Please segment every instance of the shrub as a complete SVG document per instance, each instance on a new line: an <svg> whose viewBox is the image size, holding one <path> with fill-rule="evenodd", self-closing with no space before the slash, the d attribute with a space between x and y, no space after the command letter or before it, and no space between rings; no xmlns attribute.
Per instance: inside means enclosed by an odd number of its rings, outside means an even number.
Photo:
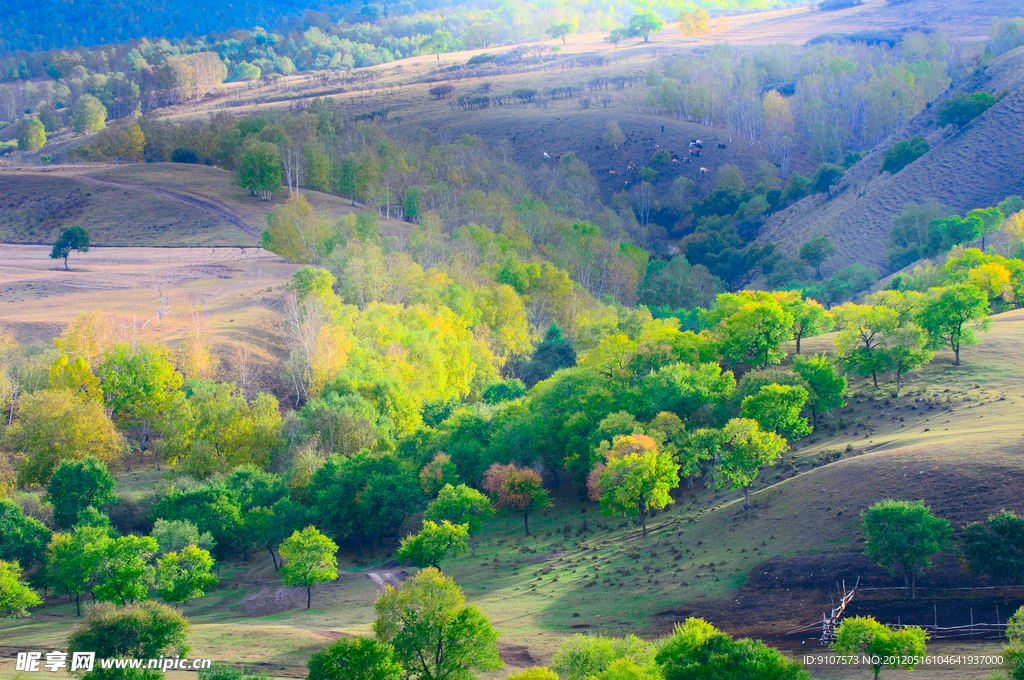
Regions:
<svg viewBox="0 0 1024 680"><path fill-rule="evenodd" d="M975 92L969 95L965 93L958 92L941 103L938 110L939 124L946 125L953 124L962 127L994 105L998 100L986 92Z"/></svg>
<svg viewBox="0 0 1024 680"><path fill-rule="evenodd" d="M882 168L883 172L887 171L893 174L897 173L905 167L927 153L929 149L929 143L922 137L916 136L911 140L898 142L886 152Z"/></svg>

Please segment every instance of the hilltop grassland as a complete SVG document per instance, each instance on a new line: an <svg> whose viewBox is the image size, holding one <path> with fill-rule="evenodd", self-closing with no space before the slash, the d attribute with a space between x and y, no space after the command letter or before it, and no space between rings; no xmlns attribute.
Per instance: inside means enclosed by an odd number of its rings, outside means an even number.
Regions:
<svg viewBox="0 0 1024 680"><path fill-rule="evenodd" d="M931 624L933 613L944 626L994 620L996 606L1005 614L1020 604L1017 590L1008 605L986 590L951 595L950 588L987 582L969 578L946 556L919 580L918 600L910 601L892 578L861 555L860 511L882 498L923 499L957 528L1001 509L1024 510L1017 481L1024 470L1019 414L1024 392L1024 310L993 316L992 330L964 353L964 364L956 369L945 352L909 380L900 397L860 381L852 382L846 406L830 415L813 435L797 444L786 464L767 469L755 486L750 512L740 513L740 492L680 488L676 502L650 520L646 539L629 522L604 516L570 496L555 496L554 505L531 521L532 536L524 537L519 516L509 516L488 524L479 539L476 558L461 556L442 565L502 634L499 645L507 671L549 661L560 640L576 631L657 636L686 616L701 616L733 634L761 638L796 654L819 652L814 633L792 636L785 632L819 619L840 580L868 588L852 603L851 612L904 623ZM399 582L414 570L388 562L393 548L386 545L359 558L345 552L342 577L315 590L312 611L303 610L304 592L283 587L264 551L224 565L221 585L207 596L183 607L192 624L193 655L259 668L272 677L303 677L307 655L340 635L368 634L373 617L372 604L380 587ZM47 607L30 619L3 623L4 650L58 648L74 620L74 606L53 598ZM932 643L932 653L998 653L998 643L983 640ZM915 678L985 678L991 668L920 667ZM144 492L165 475L147 466L119 479L129 493ZM813 671L814 678L856 678L863 670ZM828 351L831 336L805 340L805 351ZM6 659L0 666L0 677L13 677ZM402 531L417 529L418 516L408 519Z"/></svg>
<svg viewBox="0 0 1024 680"><path fill-rule="evenodd" d="M0 243L27 244L51 244L68 223L80 224L90 232L92 244L100 246L224 246L257 247L269 212L287 200L287 192L278 192L270 201L262 201L235 184L233 174L220 168L192 164L160 163L156 164L98 164L63 166L48 168L25 167L19 168L0 167L0 189L6 197L0 205ZM307 197L311 204L328 218L336 219L355 211L349 202L335 196L309 191Z"/></svg>

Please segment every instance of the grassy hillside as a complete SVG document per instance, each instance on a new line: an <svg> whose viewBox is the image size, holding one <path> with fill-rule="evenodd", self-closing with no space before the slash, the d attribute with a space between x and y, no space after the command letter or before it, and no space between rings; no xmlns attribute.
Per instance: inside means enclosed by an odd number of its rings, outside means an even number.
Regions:
<svg viewBox="0 0 1024 680"><path fill-rule="evenodd" d="M777 243L795 255L801 245L816 234L827 234L837 249L836 255L829 261L828 268L840 268L859 261L882 269L886 267L886 244L893 217L901 212L905 203L937 200L959 215L975 208L992 206L1008 196L1024 192L1024 166L1020 162L1019 148L1024 141L1020 121L1024 111L1024 49L1017 49L994 60L977 79L969 80L958 88L968 92L983 90L998 96L1005 91L1007 96L962 129L939 127L935 104L913 120L898 138L906 140L918 134L929 140L930 152L894 175L880 174L885 152L897 139L889 139L851 169L841 183L842 194L832 199L824 195L815 195L770 218L761 232L760 241Z"/></svg>
<svg viewBox="0 0 1024 680"><path fill-rule="evenodd" d="M683 490L675 504L652 519L648 538L620 519L605 517L571 497L556 497L554 506L532 521L533 536L523 537L520 517L506 517L487 526L474 559L464 555L443 565L502 633L500 648L508 670L548 661L562 636L581 631L657 635L685 616L700 615L733 633L761 637L786 650L818 651L813 634L786 636L786 631L819 618L837 582L860 580L867 589L854 601L854 611L904 623L930 623L934 614L947 624L994 620L997 605L1004 614L1019 605L1019 594L1006 606L999 597L931 590L986 581L967 579L948 558L937 560L938 569L921 578L918 600L912 603L898 590L870 590L897 584L861 555L858 521L860 510L881 498L923 499L957 527L1003 508L1024 511L1017 481L1024 472L1019 414L1024 392L1024 310L997 316L980 346L965 350L964 365L956 370L945 353L912 378L901 397L870 389L867 382L852 383L847 407L837 412L779 466L766 471L757 483L750 512L739 514L739 491ZM224 565L219 589L184 608L193 624L193 654L262 668L273 677L303 677L304 661L312 651L342 634L366 634L373 618L372 603L381 584L398 582L411 571L388 563L395 547L386 545L360 559L353 553L342 554L343 577L315 591L312 611L303 610L303 592L282 587L266 555ZM48 607L30 619L3 623L4 650L59 647L74 618L72 606L52 598ZM990 668L920 668L915 678L984 678ZM940 643L929 648L938 653L995 651L996 642ZM121 484L136 495L163 476L151 470L122 477ZM814 673L815 678L859 678L860 670ZM807 352L828 349L830 337L806 340ZM12 677L7 659L0 663L0 677ZM404 528L416 529L417 517Z"/></svg>
<svg viewBox="0 0 1024 680"><path fill-rule="evenodd" d="M51 244L66 224L79 224L90 232L91 244L100 246L258 246L268 212L287 199L287 192L278 192L272 201L262 201L232 183L233 175L222 169L198 165L164 163L119 165L61 166L54 169L0 168L0 190L6 198L0 203L0 243ZM353 211L347 200L314 192L306 192L310 202L324 214L335 218Z"/></svg>

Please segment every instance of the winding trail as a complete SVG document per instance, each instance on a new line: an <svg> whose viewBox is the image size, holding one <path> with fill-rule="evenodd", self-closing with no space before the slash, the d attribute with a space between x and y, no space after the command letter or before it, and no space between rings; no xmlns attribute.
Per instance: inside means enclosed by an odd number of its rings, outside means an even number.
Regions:
<svg viewBox="0 0 1024 680"><path fill-rule="evenodd" d="M205 211L231 224L250 236L260 237L263 231L248 223L239 215L224 204L214 199L197 197L147 186L114 182L80 174L79 179L93 183L121 189L141 191L168 197Z"/></svg>

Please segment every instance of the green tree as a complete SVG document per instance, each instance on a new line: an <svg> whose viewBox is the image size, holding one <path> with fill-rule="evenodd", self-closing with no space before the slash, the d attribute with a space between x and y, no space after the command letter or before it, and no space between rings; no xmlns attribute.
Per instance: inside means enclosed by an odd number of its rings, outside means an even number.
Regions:
<svg viewBox="0 0 1024 680"><path fill-rule="evenodd" d="M331 539L323 535L312 525L300 531L296 531L282 543L279 551L283 562L281 571L283 584L290 587L305 587L307 591L307 610L311 605L311 589L313 585L330 581L338 578L336 553L339 548Z"/></svg>
<svg viewBox="0 0 1024 680"><path fill-rule="evenodd" d="M793 369L807 384L809 395L806 405L812 415L812 426L817 427L817 418L819 414L830 412L845 405L843 398L847 388L847 379L841 375L832 362L824 355L816 355L811 357L799 356L794 358Z"/></svg>
<svg viewBox="0 0 1024 680"><path fill-rule="evenodd" d="M795 341L797 354L801 354L801 343L803 339L819 336L832 330L835 322L831 314L820 305L817 301L809 299L804 300L799 297L791 301L783 300L783 305L792 315L794 319L793 328L793 337Z"/></svg>
<svg viewBox="0 0 1024 680"><path fill-rule="evenodd" d="M463 484L454 487L447 483L439 492L436 499L429 504L424 514L424 519L437 523L447 521L457 525L466 525L468 534L471 557L475 557L475 548L474 537L480 532L483 522L493 516L494 512L490 499L475 489Z"/></svg>
<svg viewBox="0 0 1024 680"><path fill-rule="evenodd" d="M431 53L436 55L438 61L440 58L440 54L451 50L455 41L451 33L441 29L436 29L432 35L424 39L420 46L420 53Z"/></svg>
<svg viewBox="0 0 1024 680"><path fill-rule="evenodd" d="M577 27L574 22L563 22L550 27L544 32L554 39L562 39L564 46L566 43L566 36L576 31Z"/></svg>
<svg viewBox="0 0 1024 680"><path fill-rule="evenodd" d="M99 131L105 129L108 112L106 108L100 100L90 94L83 94L72 108L71 125L75 133L81 135Z"/></svg>
<svg viewBox="0 0 1024 680"><path fill-rule="evenodd" d="M102 382L104 399L111 412L113 420L120 428L135 431L143 441L154 431L163 430L164 421L175 395L183 383L181 374L176 370L171 356L165 348L153 345L141 344L136 347L120 342L107 352L97 369L97 375Z"/></svg>
<svg viewBox="0 0 1024 680"><path fill-rule="evenodd" d="M822 276L820 266L830 257L835 253L835 249L828 237L824 235L817 235L807 242L803 244L799 252L799 258L811 266L815 268L817 278L821 280Z"/></svg>
<svg viewBox="0 0 1024 680"><path fill-rule="evenodd" d="M888 363L896 377L896 395L900 393L903 375L929 362L935 356L925 348L929 340L922 328L913 322L905 322L885 333L884 350Z"/></svg>
<svg viewBox="0 0 1024 680"><path fill-rule="evenodd" d="M21 150L32 151L42 148L46 141L46 137L45 128L38 118L33 117L22 120L19 126L17 135L18 147Z"/></svg>
<svg viewBox="0 0 1024 680"><path fill-rule="evenodd" d="M616 120L609 120L607 124L603 139L606 144L616 150L620 148L625 141L625 136Z"/></svg>
<svg viewBox="0 0 1024 680"><path fill-rule="evenodd" d="M749 486L757 477L761 468L774 462L782 456L788 446L785 440L774 432L762 430L754 419L737 418L729 421L723 431L724 441L715 468L716 477L715 484L718 488L728 485L732 489L742 488L744 493L743 513L749 509Z"/></svg>
<svg viewBox="0 0 1024 680"><path fill-rule="evenodd" d="M923 501L910 502L887 499L876 503L862 513L863 526L866 537L865 551L882 567L894 572L902 570L906 587L912 590L912 599L916 599L916 577L931 565L931 556L940 551L946 546L951 534L951 529L948 521L933 515Z"/></svg>
<svg viewBox="0 0 1024 680"><path fill-rule="evenodd" d="M809 391L800 386L770 384L761 387L756 394L744 398L741 404L741 417L756 420L763 430L774 432L789 440L801 438L813 431L806 419L799 415L809 398Z"/></svg>
<svg viewBox="0 0 1024 680"><path fill-rule="evenodd" d="M960 366L960 350L962 346L978 344L975 330L987 331L990 323L988 317L990 309L987 295L977 287L970 284L956 284L951 286L931 290L917 317L917 321L928 334L930 340L929 345L936 348L946 346L953 350L955 357L954 365Z"/></svg>
<svg viewBox="0 0 1024 680"><path fill-rule="evenodd" d="M394 649L388 644L372 638L348 637L336 640L312 655L308 663L309 673L306 680L402 680L402 666L394 659Z"/></svg>
<svg viewBox="0 0 1024 680"><path fill-rule="evenodd" d="M839 329L835 342L838 358L859 375L872 377L875 390L878 386L877 374L887 372L890 367L889 361L890 357L884 350L883 341L887 330L897 327L899 322L899 313L893 308L883 305L861 305L853 303L848 303L833 310Z"/></svg>
<svg viewBox="0 0 1024 680"><path fill-rule="evenodd" d="M25 459L19 470L18 481L20 485L47 484L54 470L64 460L76 460L91 456L102 462L117 460L124 446L123 438L116 430L101 402L82 398L71 389L41 391L23 396L20 400L17 418L7 433L7 443L14 450L24 452Z"/></svg>
<svg viewBox="0 0 1024 680"><path fill-rule="evenodd" d="M679 468L670 452L660 451L655 440L648 436L639 434L615 437L613 444L605 450L605 462L597 465L591 473L588 485L591 498L600 501L602 512L608 515L639 516L643 536L647 535L646 520L650 510L663 508L672 502L670 492L679 485Z"/></svg>
<svg viewBox="0 0 1024 680"><path fill-rule="evenodd" d="M560 680L557 674L546 667L531 667L508 676L507 680Z"/></svg>
<svg viewBox="0 0 1024 680"><path fill-rule="evenodd" d="M418 573L398 590L389 586L374 604L377 618L372 627L379 641L393 645L397 659L409 680L473 680L475 672L487 672L499 669L503 664L499 658L496 643L498 635L484 615L475 607L466 605L462 591L453 581L434 568L427 568Z"/></svg>
<svg viewBox="0 0 1024 680"><path fill-rule="evenodd" d="M179 604L187 600L202 597L206 591L217 584L218 578L211 572L215 563L209 552L194 545L190 545L176 552L167 553L158 562L159 575L157 583L158 594L167 601Z"/></svg>
<svg viewBox="0 0 1024 680"><path fill-rule="evenodd" d="M297 192L283 205L275 207L267 217L267 228L263 233L262 239L264 248L283 256L293 262L319 265L332 250L332 232L328 223L309 203L305 196Z"/></svg>
<svg viewBox="0 0 1024 680"><path fill-rule="evenodd" d="M101 508L114 499L115 481L105 464L90 456L80 460L61 462L54 471L48 484L46 497L54 509L54 523L61 528L67 528L75 524L80 512L87 507Z"/></svg>
<svg viewBox="0 0 1024 680"><path fill-rule="evenodd" d="M836 640L832 645L833 649L839 653L848 656L858 656L865 655L878 662L872 664L875 680L879 678L885 668L913 671L915 666L914 660L923 658L926 653L926 642L928 635L924 629L914 626L903 626L896 630L878 622L872 617L853 616L843 620L836 632Z"/></svg>
<svg viewBox="0 0 1024 680"><path fill-rule="evenodd" d="M468 527L464 524L455 525L445 519L439 524L425 519L421 532L408 536L402 540L397 556L399 560L408 561L420 568L429 567L438 568L441 561L450 557L454 558L468 548Z"/></svg>
<svg viewBox="0 0 1024 680"><path fill-rule="evenodd" d="M960 539L960 551L970 571L977 573L984 573L1002 583L1005 603L1007 583L1017 583L1024 580L1024 518L1010 511L1004 510L997 514L989 516L985 523L977 522L966 526Z"/></svg>
<svg viewBox="0 0 1024 680"><path fill-rule="evenodd" d="M737 311L724 319L716 330L721 342L721 352L725 359L733 365L747 363L761 369L769 364L778 364L785 355L781 345L792 338L794 318L778 301L772 299L763 301L751 301L742 303Z"/></svg>
<svg viewBox="0 0 1024 680"><path fill-rule="evenodd" d="M654 677L660 677L655 659L656 646L631 634L623 638L615 638L604 635L577 634L564 639L552 659L552 668L565 680L589 680L594 677L603 678L610 668L618 663L625 662Z"/></svg>
<svg viewBox="0 0 1024 680"><path fill-rule="evenodd" d="M882 168L882 172L897 173L911 163L927 153L930 149L927 140L920 136L916 136L910 140L896 142L885 154Z"/></svg>
<svg viewBox="0 0 1024 680"><path fill-rule="evenodd" d="M506 465L495 463L486 472L483 488L495 498L494 507L499 510L507 510L523 514L525 534L529 535L528 517L530 513L537 512L549 506L550 502L547 491L543 487L540 475L530 468L519 468L512 464Z"/></svg>
<svg viewBox="0 0 1024 680"><path fill-rule="evenodd" d="M157 541L151 537L142 537L131 535L114 539L105 545L101 564L97 573L96 586L93 591L95 598L100 601L118 601L124 605L147 599L149 586L153 584L155 577L155 568L150 564L158 549Z"/></svg>
<svg viewBox="0 0 1024 680"><path fill-rule="evenodd" d="M76 604L76 615L80 615L80 595L87 589L102 563L111 539L107 529L79 524L70 534L58 533L52 536L48 549L48 583L52 584L58 592L66 593Z"/></svg>
<svg viewBox="0 0 1024 680"><path fill-rule="evenodd" d="M981 249L984 253L987 234L999 232L1004 221L1005 217L998 207L983 208L974 209L968 212L965 218L972 219L976 219L980 224L980 230L982 242Z"/></svg>
<svg viewBox="0 0 1024 680"><path fill-rule="evenodd" d="M282 175L280 155L277 145L267 142L258 141L249 145L242 154L239 164L238 173L238 184L244 188L249 189L252 195L258 196L265 201L269 201L274 193L282 188Z"/></svg>
<svg viewBox="0 0 1024 680"><path fill-rule="evenodd" d="M10 499L0 497L0 560L11 562L17 561L28 569L45 564L47 546L51 538L51 532L42 522L24 514L20 506Z"/></svg>
<svg viewBox="0 0 1024 680"><path fill-rule="evenodd" d="M69 658L76 652L95 652L96 659L132 658L137 659L165 658L177 656L186 657L190 651L187 641L189 623L183 615L164 604L150 601L116 607L111 603L99 603L92 607L87 614L84 624L73 629L68 639ZM163 671L154 669L104 670L96 663L94 670L85 674L82 680L158 680L165 676Z"/></svg>
<svg viewBox="0 0 1024 680"><path fill-rule="evenodd" d="M743 680L756 678L760 680L808 680L809 676L798 662L790 661L780 652L757 640L743 639L735 640L702 619L691 617L682 624L677 624L672 634L661 641L656 659L662 670L664 680Z"/></svg>
<svg viewBox="0 0 1024 680"><path fill-rule="evenodd" d="M938 108L938 114L940 125L956 124L959 128L964 126L996 103L998 101L988 93L979 91L969 95L963 92L957 92L942 102Z"/></svg>
<svg viewBox="0 0 1024 680"><path fill-rule="evenodd" d="M21 579L21 569L18 561L10 562L0 560L0 618L17 618L29 615L27 609L42 603L42 599L26 584Z"/></svg>
<svg viewBox="0 0 1024 680"><path fill-rule="evenodd" d="M51 259L63 259L65 270L68 270L67 260L69 255L73 251L84 253L89 251L90 239L88 232L80 226L74 226L66 227L54 244L50 254Z"/></svg>
<svg viewBox="0 0 1024 680"><path fill-rule="evenodd" d="M537 346L530 360L519 372L519 376L528 389L537 383L550 377L558 370L564 368L569 368L576 365L577 357L571 341L565 337L561 329L556 325L552 324L547 330L543 339Z"/></svg>
<svg viewBox="0 0 1024 680"><path fill-rule="evenodd" d="M657 33L663 28L664 22L654 11L642 11L635 13L631 18L627 30L627 37L642 37L644 42L648 42L651 33Z"/></svg>

